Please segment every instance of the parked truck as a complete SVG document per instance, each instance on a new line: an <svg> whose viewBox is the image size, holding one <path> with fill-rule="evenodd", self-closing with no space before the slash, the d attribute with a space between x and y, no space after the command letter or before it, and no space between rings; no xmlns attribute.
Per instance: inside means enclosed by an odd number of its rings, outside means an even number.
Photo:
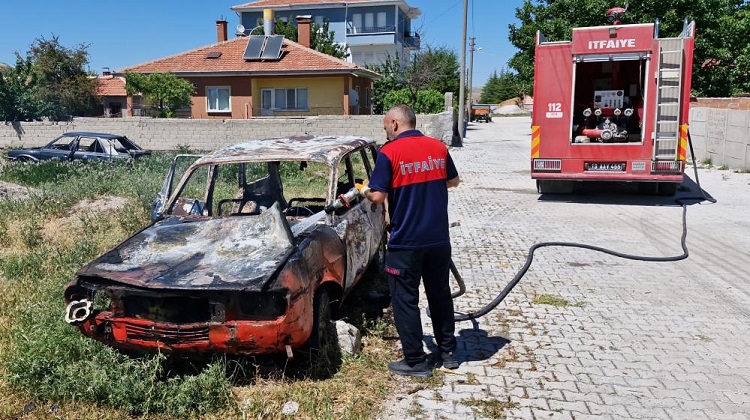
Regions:
<svg viewBox="0 0 750 420"><path fill-rule="evenodd" d="M615 181L638 182L640 191L672 196L683 179L686 157L690 91L692 71L695 23L686 21L679 37L659 37L659 23L622 25L619 20L626 9L614 8L607 11L608 26L573 28L571 41L549 41L538 31L536 38L534 91L534 105L532 117L531 171L540 193L569 193L579 181Z"/></svg>
<svg viewBox="0 0 750 420"><path fill-rule="evenodd" d="M484 104L472 104L470 111L470 120L473 122L492 122L491 109L490 105Z"/></svg>

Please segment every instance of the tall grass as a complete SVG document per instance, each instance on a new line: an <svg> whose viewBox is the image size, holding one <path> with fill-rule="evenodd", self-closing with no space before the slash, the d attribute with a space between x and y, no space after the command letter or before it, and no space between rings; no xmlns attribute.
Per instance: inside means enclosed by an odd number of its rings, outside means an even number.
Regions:
<svg viewBox="0 0 750 420"><path fill-rule="evenodd" d="M163 153L139 160L134 167L104 164L64 164L53 162L7 165L0 173L0 179L37 189L27 201L0 199L0 418L16 417L28 401L67 408L67 417L119 417L159 413L180 418L200 416L266 418L281 418L280 409L289 398L300 402L300 416L304 418L370 418L392 386L384 366L391 353L391 344L374 335L364 339L368 346L363 354L345 360L340 372L328 381L291 380L280 374L276 380L258 376L252 368L218 357L190 369L173 369L173 362L162 355L132 358L88 338L64 322L63 289L81 267L120 241L148 224L151 202L160 188L173 154ZM127 197L126 205L111 213L71 211L77 202L103 196Z"/></svg>
<svg viewBox="0 0 750 420"><path fill-rule="evenodd" d="M0 175L0 179L36 188L37 192L27 201L0 200L0 223L5 241L0 253L0 333L2 337L0 367L6 386L15 392L42 401L87 401L111 406L130 414L165 413L180 417L215 411L231 404L231 377L227 375L227 364L220 358L194 374L178 374L168 371L164 356L157 355L139 358L131 358L87 338L63 321L63 287L74 277L75 271L123 238L146 225L151 201L160 187L171 158L167 153L140 161L133 167L105 164L64 164L53 162L8 165ZM108 195L126 196L129 202L113 216L95 213L68 214L72 205L81 200ZM61 217L68 222L51 229L44 228ZM0 411L0 417L11 414Z"/></svg>

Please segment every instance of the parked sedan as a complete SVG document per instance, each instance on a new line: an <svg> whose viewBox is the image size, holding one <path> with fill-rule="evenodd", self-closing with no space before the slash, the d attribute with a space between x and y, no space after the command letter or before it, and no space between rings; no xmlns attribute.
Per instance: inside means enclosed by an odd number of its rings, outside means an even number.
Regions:
<svg viewBox="0 0 750 420"><path fill-rule="evenodd" d="M280 353L292 356L297 349L315 349L324 347L333 314L371 264L382 259L385 243L384 206L361 198L353 187L371 174L377 151L375 141L357 137L303 137L248 141L199 157L180 154L174 161L152 210L154 223L82 268L65 290L66 321L78 327L82 333L117 348L131 351L194 354L218 352L253 355ZM177 171L184 159L196 159L177 183Z"/></svg>
<svg viewBox="0 0 750 420"><path fill-rule="evenodd" d="M81 132L68 132L57 138L43 147L11 150L7 152L9 160L31 162L46 160L70 161L75 160L85 161L98 160L128 160L151 154L151 151L143 149L125 136L101 133Z"/></svg>

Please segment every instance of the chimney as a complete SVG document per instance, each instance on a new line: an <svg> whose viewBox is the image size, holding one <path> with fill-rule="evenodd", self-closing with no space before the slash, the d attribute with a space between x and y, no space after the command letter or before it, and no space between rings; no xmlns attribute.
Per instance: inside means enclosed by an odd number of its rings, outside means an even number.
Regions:
<svg viewBox="0 0 750 420"><path fill-rule="evenodd" d="M265 35L274 35L274 13L273 9L263 9L263 26Z"/></svg>
<svg viewBox="0 0 750 420"><path fill-rule="evenodd" d="M304 46L304 47L311 48L311 27L312 15L301 15L296 17L298 28L298 43Z"/></svg>
<svg viewBox="0 0 750 420"><path fill-rule="evenodd" d="M216 23L217 36L217 40L219 43L227 41L227 26L228 22L225 20L217 20Z"/></svg>

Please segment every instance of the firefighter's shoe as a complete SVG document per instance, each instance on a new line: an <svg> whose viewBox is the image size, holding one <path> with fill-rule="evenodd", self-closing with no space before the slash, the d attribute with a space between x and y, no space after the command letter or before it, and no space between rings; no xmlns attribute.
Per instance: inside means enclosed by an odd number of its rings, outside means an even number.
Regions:
<svg viewBox="0 0 750 420"><path fill-rule="evenodd" d="M442 366L445 368L453 370L459 368L459 363L456 357L454 352L441 352Z"/></svg>
<svg viewBox="0 0 750 420"><path fill-rule="evenodd" d="M392 372L399 375L416 377L419 378L428 378L432 376L432 369L428 360L426 360L411 366L407 363L405 359L388 363L388 369Z"/></svg>

